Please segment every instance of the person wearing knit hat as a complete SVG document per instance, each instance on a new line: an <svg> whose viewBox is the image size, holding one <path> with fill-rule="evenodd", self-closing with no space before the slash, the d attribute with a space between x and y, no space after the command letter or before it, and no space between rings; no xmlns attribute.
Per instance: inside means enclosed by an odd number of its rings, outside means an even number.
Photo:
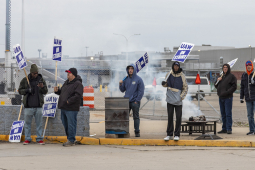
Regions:
<svg viewBox="0 0 255 170"><path fill-rule="evenodd" d="M24 96L23 99L24 111L25 127L24 125L25 133L25 142L22 144L26 145L30 143L32 139L31 138L31 125L33 117L35 117L36 127L36 133L37 137L36 140L38 144L40 144L44 145L42 134L42 107L44 103L44 96L48 91L46 83L41 74L38 74L38 68L36 64L32 64L30 69L30 73L28 76L29 83L28 85L27 78L25 77L21 80L20 85L18 90L19 94Z"/></svg>
<svg viewBox="0 0 255 170"><path fill-rule="evenodd" d="M217 133L223 133L232 134L232 112L233 98L233 94L237 88L237 81L236 77L232 74L231 73L230 65L228 64L224 64L222 68L223 72L223 76L222 76L218 78L214 85L217 90L217 94L219 97L219 101L221 114L223 126L222 124L222 130ZM218 80L220 82L216 83Z"/></svg>
<svg viewBox="0 0 255 170"><path fill-rule="evenodd" d="M255 103L255 89L254 76L253 78L254 71L253 62L249 60L245 63L246 68L246 72L244 73L243 74L241 79L240 98L240 102L243 103L244 103L244 99L245 97L247 111L247 115L249 124L249 133L248 131L247 135L254 135L255 131L254 115Z"/></svg>

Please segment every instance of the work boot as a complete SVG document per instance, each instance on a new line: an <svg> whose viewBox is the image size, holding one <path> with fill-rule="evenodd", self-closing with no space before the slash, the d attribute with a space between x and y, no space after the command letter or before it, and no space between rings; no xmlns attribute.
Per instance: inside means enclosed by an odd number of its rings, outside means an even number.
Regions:
<svg viewBox="0 0 255 170"><path fill-rule="evenodd" d="M140 133L135 133L135 137L140 137Z"/></svg>
<svg viewBox="0 0 255 170"><path fill-rule="evenodd" d="M69 139L67 142L62 145L66 147L73 146L76 144L74 142L70 142Z"/></svg>
<svg viewBox="0 0 255 170"><path fill-rule="evenodd" d="M218 132L219 134L226 133L228 132L226 130L222 130Z"/></svg>
<svg viewBox="0 0 255 170"><path fill-rule="evenodd" d="M232 134L232 131L227 131L227 134Z"/></svg>

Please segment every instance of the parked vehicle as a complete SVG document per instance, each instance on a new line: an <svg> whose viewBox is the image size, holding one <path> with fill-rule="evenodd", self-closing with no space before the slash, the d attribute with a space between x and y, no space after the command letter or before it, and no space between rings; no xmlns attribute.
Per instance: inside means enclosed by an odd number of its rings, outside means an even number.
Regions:
<svg viewBox="0 0 255 170"><path fill-rule="evenodd" d="M155 87L151 85L147 85L145 86L145 90L144 97L145 97L149 100L153 100L154 98L154 93L155 95L155 99L157 100L161 100L165 97L167 88L163 87L161 84L162 81L164 81L165 77L161 77L157 79L156 80L156 87ZM194 93L198 92L198 86L199 85L195 84L196 77L194 76L186 76L186 78L188 85L188 93ZM207 93L211 92L211 88L210 83L207 77L200 77L201 81L200 88L200 92L204 92ZM197 94L188 94L193 98L199 99ZM202 94L203 97L205 97L205 94ZM200 99L202 100L201 97Z"/></svg>

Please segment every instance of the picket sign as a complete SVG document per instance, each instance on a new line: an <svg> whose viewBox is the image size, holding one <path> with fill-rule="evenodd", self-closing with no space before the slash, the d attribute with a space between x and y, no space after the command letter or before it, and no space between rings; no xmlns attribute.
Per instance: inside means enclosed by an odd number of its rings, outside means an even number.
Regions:
<svg viewBox="0 0 255 170"><path fill-rule="evenodd" d="M230 66L231 69L237 61L239 59L237 58L233 60L232 60L229 62L228 63ZM222 79L223 75L223 70L220 74L222 75L220 76ZM218 79L217 82L215 84L216 86L219 82L219 81ZM254 78L254 73L253 76Z"/></svg>
<svg viewBox="0 0 255 170"><path fill-rule="evenodd" d="M194 44L185 42L181 42L183 43L179 46L178 50L172 59L172 61L176 61L184 63L185 62L187 58L194 46ZM172 69L165 79L166 82L168 78L172 72Z"/></svg>
<svg viewBox="0 0 255 170"><path fill-rule="evenodd" d="M18 120L19 121L14 121L11 128L9 138L9 142L20 142L22 134L25 121L20 121L20 118L22 110L23 105L21 104ZM25 75L29 86L31 88L30 84L25 68L27 65L26 60L24 56L21 48L19 44L17 44L13 46L13 49L17 63L19 68L24 70Z"/></svg>
<svg viewBox="0 0 255 170"><path fill-rule="evenodd" d="M43 137L45 136L45 132L47 127L48 119L50 117L55 118L57 107L59 96L53 93L49 94L44 97L44 103L42 111L43 117L46 117L45 128L44 127Z"/></svg>
<svg viewBox="0 0 255 170"><path fill-rule="evenodd" d="M149 57L147 53L147 52L134 64L136 65L137 73L143 69L148 63L149 61ZM124 81L128 76L127 76L122 80Z"/></svg>
<svg viewBox="0 0 255 170"><path fill-rule="evenodd" d="M20 142L22 134L25 121L20 121L20 118L22 110L22 103L20 109L18 120L19 121L14 121L11 128L9 138L9 142Z"/></svg>

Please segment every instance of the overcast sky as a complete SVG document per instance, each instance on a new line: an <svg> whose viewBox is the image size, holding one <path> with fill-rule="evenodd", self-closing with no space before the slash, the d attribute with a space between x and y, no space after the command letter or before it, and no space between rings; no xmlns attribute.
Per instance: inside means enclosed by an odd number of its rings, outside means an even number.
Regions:
<svg viewBox="0 0 255 170"><path fill-rule="evenodd" d="M118 54L126 50L126 40L120 36L113 35L113 33L122 34L128 37L134 34L142 34L139 36L134 36L129 39L129 51L163 51L163 47L168 47L172 50L173 46L178 46L183 42L189 42L197 45L206 44L210 44L216 46L225 46L246 47L249 45L255 46L255 23L254 0L231 1L227 0L166 0L89 0L25 0L25 52L27 57L38 57L38 49L42 49L42 53L47 53L49 59L51 56L54 35L63 39L63 53L71 57L84 56L86 52L85 46L88 46L88 56L94 55L101 51L106 55L113 54ZM21 44L21 0L12 0L11 39L11 47L16 44ZM6 0L0 0L0 57L4 57Z"/></svg>

